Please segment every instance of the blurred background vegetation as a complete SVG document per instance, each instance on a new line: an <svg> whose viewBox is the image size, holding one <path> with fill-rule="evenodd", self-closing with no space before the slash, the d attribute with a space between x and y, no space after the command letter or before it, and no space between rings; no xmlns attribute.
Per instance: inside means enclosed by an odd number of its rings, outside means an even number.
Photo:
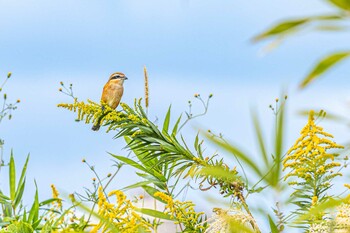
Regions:
<svg viewBox="0 0 350 233"><path fill-rule="evenodd" d="M262 131L266 119L260 119L257 110L252 110L252 122L259 152L246 150L238 146L239 142L228 141L221 133L200 128L196 135L183 135L181 130L192 119L206 114L212 94L205 98L196 93L195 98L205 111L196 115L191 110L193 102L189 102L189 110L182 115L174 117L170 106L163 118L152 120L148 118L149 95L148 82L145 82L145 102L136 98L133 107L123 103L121 111L115 111L106 107L101 113L101 105L92 101L79 101L73 94L72 84L68 87L61 83L68 96L73 97L73 103L59 105L59 106L78 113L76 121L83 121L88 124L102 118L106 131L114 134L116 140L124 140L128 155L119 155L112 153L114 173L101 176L95 171L95 167L85 160L83 162L94 175L91 188L85 187L85 193L75 193L61 198L56 188L52 186L52 198L43 201L39 199L39 190L37 186L32 204L22 203L25 192L28 156L21 170L17 170L13 153L9 156L1 154L1 175L8 178L8 192L0 191L2 214L0 221L1 232L83 232L87 231L124 232L140 232L157 231L163 221L172 222L176 230L182 232L290 232L294 229L298 232L348 232L350 228L349 204L346 188L350 187L345 179L339 179L341 175L348 178L347 169L347 149L333 142L332 135L320 127L324 119L339 120L346 123L349 119L340 117L336 114L327 115L325 110L305 111L309 118L305 120L305 126L294 146L286 144L286 109L289 99L285 92L270 105L274 123L272 139L265 137ZM254 42L267 41L267 51L296 34L319 30L335 33L349 29L350 0L328 0L333 13L325 15L316 15L284 20L252 38ZM300 77L299 89L304 89L322 77L327 75L327 71L350 56L349 50L329 51L325 50L325 56L319 59L305 77ZM186 200L186 192L216 192L222 197L213 202L221 204L210 213L197 212L192 200ZM140 180L125 187L115 186L119 171L127 166L132 167ZM0 124L4 118L10 119L20 100L9 103L7 94L3 94L3 106L0 117ZM128 198L123 192L140 187L145 191L143 195ZM209 154L204 148L207 143L212 143L219 151ZM263 199L269 209L255 208L254 204ZM154 199L153 206L145 207L145 195ZM10 72L0 88L2 94L4 85L11 76ZM233 166L224 160L231 157L235 161ZM5 143L1 139L1 150Z"/></svg>

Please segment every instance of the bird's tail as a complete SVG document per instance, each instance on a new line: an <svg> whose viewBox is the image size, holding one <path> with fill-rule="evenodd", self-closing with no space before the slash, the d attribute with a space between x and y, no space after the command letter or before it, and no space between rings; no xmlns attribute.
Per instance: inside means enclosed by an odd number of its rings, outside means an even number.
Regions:
<svg viewBox="0 0 350 233"><path fill-rule="evenodd" d="M95 124L93 125L92 130L94 131L98 131L100 129L101 123L100 125L102 118L103 118L105 114L102 115L102 116L98 118ZM102 107L102 112L104 112L104 108L105 109L103 105Z"/></svg>
<svg viewBox="0 0 350 233"><path fill-rule="evenodd" d="M97 124L93 125L92 129L93 131L97 131L101 128L100 127L99 121Z"/></svg>

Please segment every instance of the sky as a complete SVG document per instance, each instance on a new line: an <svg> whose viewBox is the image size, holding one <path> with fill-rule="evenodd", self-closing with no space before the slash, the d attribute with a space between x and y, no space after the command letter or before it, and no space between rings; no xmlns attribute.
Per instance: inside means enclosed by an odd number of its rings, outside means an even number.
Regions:
<svg viewBox="0 0 350 233"><path fill-rule="evenodd" d="M332 12L326 1L308 0L223 1L176 0L162 1L158 0L142 1L131 0L111 1L88 1L0 0L0 26L2 35L0 39L0 77L5 78L10 71L13 75L5 87L9 100L21 99L20 104L11 121L3 121L0 126L0 138L5 139L4 157L7 162L12 148L19 165L23 164L26 156L30 153L27 181L28 193L26 197L30 200L34 191L33 179L38 183L42 199L50 197L50 184L54 184L63 192L69 193L89 186L94 175L81 161L83 157L102 174L113 171L111 159L107 152L126 155L123 140L112 140L114 134L90 131L91 125L74 122L76 114L57 108L57 103L73 101L68 97L58 92L59 82L72 83L75 95L81 100L90 99L98 103L103 85L114 71L123 71L130 78L125 83L124 102L132 105L134 98L143 97L143 66L147 65L150 81L150 117L162 119L169 105L173 105L174 115L178 115L187 109L187 100L194 100L193 95L199 92L204 98L213 92L208 114L190 124L182 133L191 141L198 129L210 129L221 133L247 150L255 152L255 144L250 115L250 109L256 108L264 125L265 137L271 138L274 118L269 107L284 89L288 92L288 125L287 138L290 145L298 136L298 132L305 123L306 119L296 114L301 109L321 108L347 116L349 112L348 76L349 70L349 61L342 63L305 91L298 91L296 86L318 60L329 52L348 48L349 33L329 33L319 32L298 34L286 40L277 48L266 54L261 53L266 43L255 44L250 41L255 35L283 19ZM340 124L333 124L324 121L325 127L338 138L337 142L346 142L349 135L348 128ZM121 188L138 180L131 171L124 168L116 181L115 188ZM4 169L0 174L0 187L6 190L4 178L6 174ZM201 112L200 104L196 103L193 110ZM222 152L222 156L233 159ZM216 149L209 145L209 149Z"/></svg>

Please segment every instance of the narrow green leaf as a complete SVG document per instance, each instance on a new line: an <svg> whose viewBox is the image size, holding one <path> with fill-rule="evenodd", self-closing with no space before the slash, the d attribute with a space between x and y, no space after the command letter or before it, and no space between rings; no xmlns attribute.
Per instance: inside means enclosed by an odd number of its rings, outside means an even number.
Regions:
<svg viewBox="0 0 350 233"><path fill-rule="evenodd" d="M6 200L11 200L8 196L4 195L0 190L0 201L1 199Z"/></svg>
<svg viewBox="0 0 350 233"><path fill-rule="evenodd" d="M336 199L330 198L330 199L324 202L312 207L307 213L298 216L298 217L295 221L295 223L302 222L306 220L308 220L315 216L321 212L323 212L326 210L328 210L336 207L343 203L346 203L348 200L346 198L342 199Z"/></svg>
<svg viewBox="0 0 350 233"><path fill-rule="evenodd" d="M20 187L25 179L26 172L28 163L29 162L29 158L30 156L28 155L25 162L24 166L23 166L20 178L18 182L18 185L17 190L19 187L19 185Z"/></svg>
<svg viewBox="0 0 350 233"><path fill-rule="evenodd" d="M168 133L168 130L170 121L171 109L171 105L170 105L167 112L163 125L163 127L162 132L164 133Z"/></svg>
<svg viewBox="0 0 350 233"><path fill-rule="evenodd" d="M174 220L171 215L166 214L162 212L156 210L144 208L136 208L135 210L138 212L145 214L149 216L162 219L169 220L173 221Z"/></svg>
<svg viewBox="0 0 350 233"><path fill-rule="evenodd" d="M259 148L264 162L267 167L268 167L269 163L268 156L265 147L264 136L263 138L262 132L258 118L256 111L252 112L253 121L255 132L255 134L257 138L259 144Z"/></svg>
<svg viewBox="0 0 350 233"><path fill-rule="evenodd" d="M24 207L22 219L23 222L27 222L27 212L25 208Z"/></svg>
<svg viewBox="0 0 350 233"><path fill-rule="evenodd" d="M134 184L127 186L123 188L122 187L122 191L126 191L132 189L137 188L153 183L152 181L140 181L142 182L138 182Z"/></svg>
<svg viewBox="0 0 350 233"><path fill-rule="evenodd" d="M181 114L176 123L175 124L175 125L172 131L172 135L175 136L177 133L179 124L181 120L182 114Z"/></svg>
<svg viewBox="0 0 350 233"><path fill-rule="evenodd" d="M239 159L248 165L259 177L263 177L264 176L257 165L257 163L252 159L253 157L248 155L244 153L237 147L231 144L229 144L211 136L212 135L206 134L206 137L214 143L224 149L236 156Z"/></svg>
<svg viewBox="0 0 350 233"><path fill-rule="evenodd" d="M39 212L39 205L38 190L36 182L35 181L36 190L33 204L32 205L30 212L29 211L28 222L29 222L33 225L36 224L37 220L38 220Z"/></svg>
<svg viewBox="0 0 350 233"><path fill-rule="evenodd" d="M318 78L324 73L339 62L346 58L350 55L350 51L346 51L344 52L340 52L332 54L322 59L318 63L312 70L304 79L299 86L300 89L302 89L309 85L311 82Z"/></svg>
<svg viewBox="0 0 350 233"><path fill-rule="evenodd" d="M18 188L17 186L17 188L16 193L14 201L14 205L13 203L15 210L20 203L21 203L23 194L24 193L25 185L25 179Z"/></svg>
<svg viewBox="0 0 350 233"><path fill-rule="evenodd" d="M150 186L145 186L147 185L141 187L150 195L150 196L159 201L165 204L166 204L166 202L162 200L162 199L157 196L155 196L153 195L157 192L162 192L157 189Z"/></svg>
<svg viewBox="0 0 350 233"><path fill-rule="evenodd" d="M134 167L139 170L143 171L149 174L151 174L150 171L149 171L145 168L133 160L130 159L126 157L122 156L115 155L111 153L108 154L112 155L115 158L129 165Z"/></svg>
<svg viewBox="0 0 350 233"><path fill-rule="evenodd" d="M39 203L40 208L42 206L44 206L50 204L59 200L61 199L59 198L52 198L45 200Z"/></svg>
<svg viewBox="0 0 350 233"><path fill-rule="evenodd" d="M344 31L349 29L348 27L336 25L320 25L315 28L315 30L322 31L336 32L340 31Z"/></svg>
<svg viewBox="0 0 350 233"><path fill-rule="evenodd" d="M197 133L194 143L194 147L197 152L199 152L199 146L201 145L198 144L199 140L199 133Z"/></svg>
<svg viewBox="0 0 350 233"><path fill-rule="evenodd" d="M348 0L327 0L331 3L344 10L349 11L350 11L350 1Z"/></svg>
<svg viewBox="0 0 350 233"><path fill-rule="evenodd" d="M106 217L106 218L102 215L101 215L94 211L92 211L90 206L83 205L82 203L79 203L67 209L56 221L53 225L53 226L57 226L67 213L69 213L70 209L77 207L80 207L81 209L95 217L97 219L101 220L106 227L107 227L109 233L110 232L116 233L120 232L116 226Z"/></svg>
<svg viewBox="0 0 350 233"><path fill-rule="evenodd" d="M279 233L279 231L276 225L272 219L270 215L268 215L269 222L271 233Z"/></svg>
<svg viewBox="0 0 350 233"><path fill-rule="evenodd" d="M288 21L286 21L274 26L262 33L258 35L253 38L253 41L259 41L265 39L269 37L283 34L289 32L294 29L296 29L305 24L310 21L309 20L308 18L303 18L305 19L300 19Z"/></svg>
<svg viewBox="0 0 350 233"><path fill-rule="evenodd" d="M138 159L146 169L149 167L154 167L154 166L157 162L159 160L155 157L151 159L147 159L145 158L147 154L144 149L143 151L141 146L140 149L135 148L135 144L136 145L140 144L135 141L133 141L131 137L125 136L124 138L129 147L134 153L137 157Z"/></svg>
<svg viewBox="0 0 350 233"><path fill-rule="evenodd" d="M239 180L239 177L235 175L231 172L222 168L223 167L213 166L211 167L206 167L201 169L200 172L202 174L208 176L212 176L217 178L222 179L228 180L228 182L233 182Z"/></svg>
<svg viewBox="0 0 350 233"><path fill-rule="evenodd" d="M9 165L9 177L10 193L10 197L13 202L15 198L16 188L16 176L15 163L12 149L11 152L11 153Z"/></svg>
<svg viewBox="0 0 350 233"><path fill-rule="evenodd" d="M0 198L0 204L7 205L12 206L10 205L12 204L4 199Z"/></svg>
<svg viewBox="0 0 350 233"><path fill-rule="evenodd" d="M275 137L275 152L274 157L275 155L275 161L274 161L276 165L273 169L271 174L273 178L273 182L272 185L278 185L279 183L281 172L281 167L283 152L284 132L284 119L285 105L281 103L279 112L277 116L276 134Z"/></svg>

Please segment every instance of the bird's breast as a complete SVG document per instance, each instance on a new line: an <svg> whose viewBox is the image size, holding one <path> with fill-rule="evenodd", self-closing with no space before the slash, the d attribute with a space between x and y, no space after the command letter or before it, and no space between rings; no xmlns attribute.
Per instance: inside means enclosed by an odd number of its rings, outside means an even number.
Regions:
<svg viewBox="0 0 350 233"><path fill-rule="evenodd" d="M102 95L101 100L107 104L112 108L116 108L119 104L120 101L123 94L123 86L112 82L108 82L104 87Z"/></svg>

